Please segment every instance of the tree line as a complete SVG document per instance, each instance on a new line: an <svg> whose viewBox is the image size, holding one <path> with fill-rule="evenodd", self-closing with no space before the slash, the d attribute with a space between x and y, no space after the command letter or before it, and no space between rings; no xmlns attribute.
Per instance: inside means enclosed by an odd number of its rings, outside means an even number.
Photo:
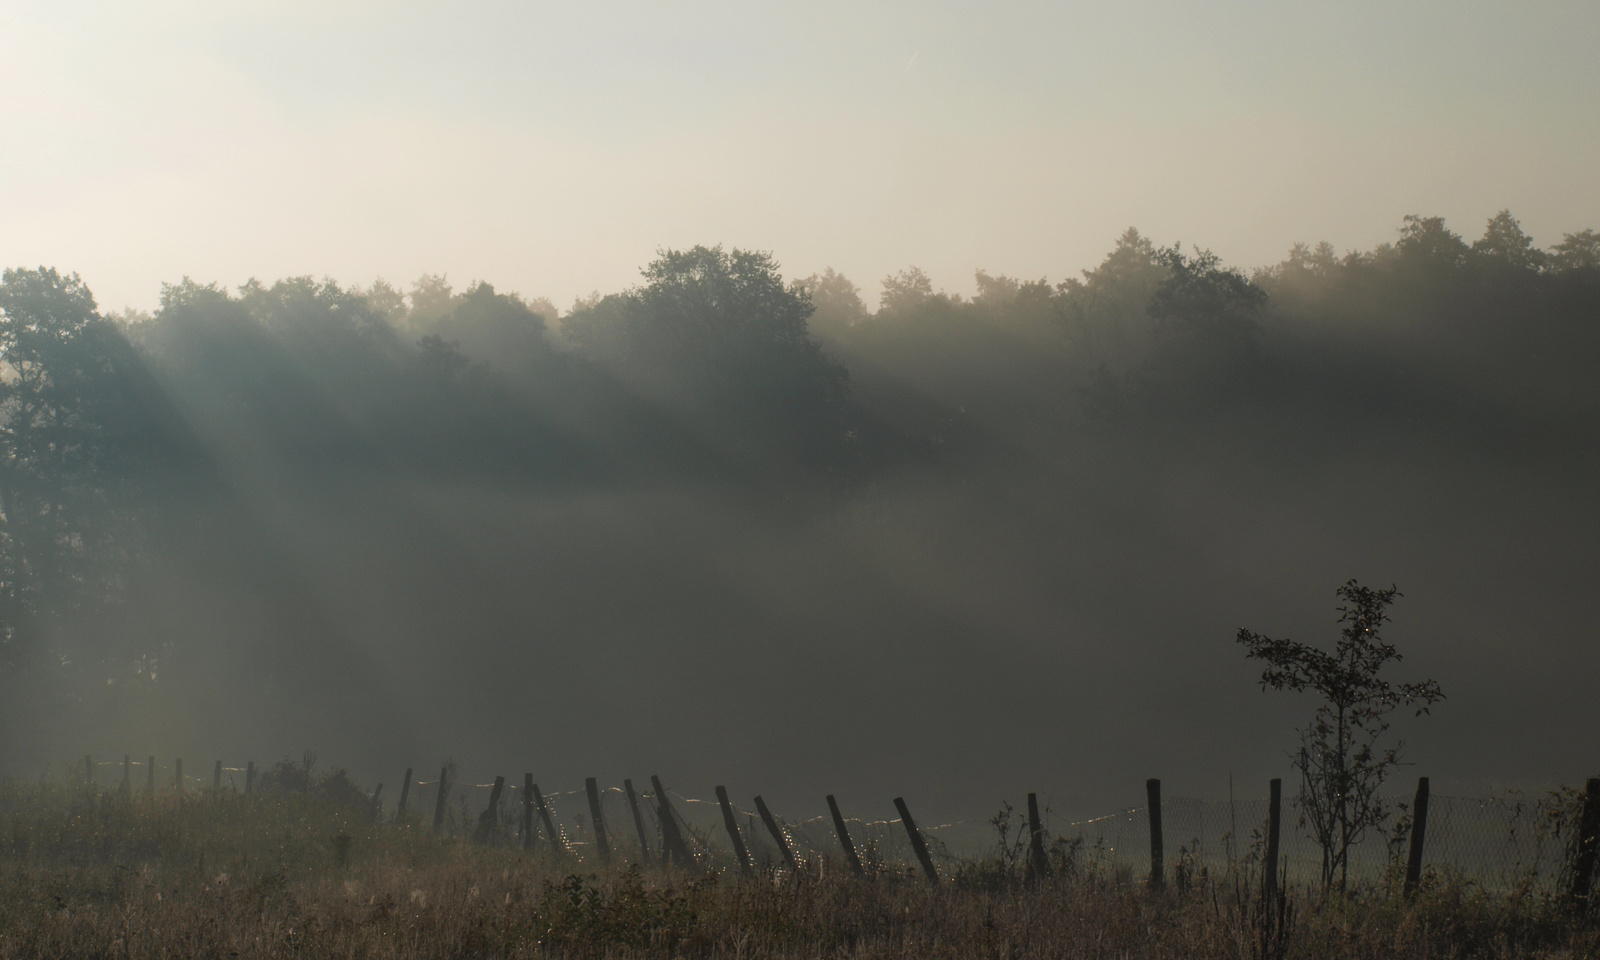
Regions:
<svg viewBox="0 0 1600 960"><path fill-rule="evenodd" d="M977 271L974 297L941 292L915 267L886 278L876 310L835 270L787 281L769 253L712 247L662 251L630 290L581 299L568 311L479 282L457 292L442 277L424 276L405 292L381 281L366 289L302 277L229 289L187 280L166 286L154 313L102 313L83 278L51 268L5 270L0 290L0 669L8 679L157 655L120 624L141 570L222 516L244 516L273 485L361 475L441 479L525 489L598 490L665 484L699 484L771 504L837 504L888 475L980 472L1001 463L1042 472L1107 456L1133 462L1204 448L1316 460L1351 455L1353 435L1463 445L1502 458L1593 459L1600 386L1600 235L1587 229L1541 250L1504 211L1470 244L1438 218L1405 217L1395 243L1339 256L1329 244L1296 245L1282 262L1247 274L1204 250L1157 244L1130 228L1098 266L1055 284Z"/></svg>

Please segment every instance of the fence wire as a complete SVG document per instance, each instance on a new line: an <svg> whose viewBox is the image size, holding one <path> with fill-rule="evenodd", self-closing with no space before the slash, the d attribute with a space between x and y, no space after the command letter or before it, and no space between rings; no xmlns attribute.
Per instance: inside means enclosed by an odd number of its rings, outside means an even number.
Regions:
<svg viewBox="0 0 1600 960"><path fill-rule="evenodd" d="M1556 794L1528 795L1513 793L1491 799L1432 795L1427 818L1424 867L1435 878L1501 892L1535 896L1556 894L1570 859L1572 806ZM1258 875L1266 841L1269 802L1265 797L1219 801L1175 797L1162 800L1164 871L1175 882ZM1148 810L1137 804L1087 817L1072 817L1050 809L1046 800L1042 817L1042 835L1056 867L1082 877L1117 883L1144 883L1152 868ZM1024 814L1008 805L996 816L917 824L942 875L993 863L1019 864L1028 833ZM1386 822L1367 831L1349 854L1349 881L1365 885L1397 883L1408 851L1412 811L1409 796L1386 799ZM622 786L600 789L601 818L613 856L633 863L643 859L642 844L659 860L662 850L661 805L653 790L635 788L645 836L641 838ZM734 865L735 857L718 802L667 789L671 810L692 856L709 865ZM861 862L871 872L915 874L921 872L902 821L845 816L846 825ZM843 869L842 847L829 814L789 819L772 810L785 842L805 870ZM585 789L541 791L561 846L581 861L598 859L597 836ZM1280 838L1282 875L1288 883L1319 884L1323 852L1290 797L1284 797ZM493 783L448 783L444 827L450 833L471 834L487 804ZM787 860L754 808L733 803L734 819L754 863L780 869ZM150 779L147 760L100 761L78 769L103 786L126 777L133 791L142 793ZM523 785L507 780L496 819L503 837L521 843ZM413 779L408 792L408 816L427 821L434 811L438 779ZM214 786L215 767L183 775L182 791L202 796ZM161 793L178 788L177 766L156 762L154 782ZM222 766L222 790L241 792L244 767ZM540 814L534 812L534 847L550 845ZM400 790L390 790L382 798L393 804Z"/></svg>

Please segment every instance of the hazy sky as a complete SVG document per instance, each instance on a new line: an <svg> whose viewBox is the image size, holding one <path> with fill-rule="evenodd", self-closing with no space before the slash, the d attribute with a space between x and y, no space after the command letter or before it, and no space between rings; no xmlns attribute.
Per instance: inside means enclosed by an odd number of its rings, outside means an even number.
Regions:
<svg viewBox="0 0 1600 960"><path fill-rule="evenodd" d="M1161 241L1199 242L1244 266L1273 262L1297 239L1363 249L1392 238L1404 213L1441 214L1471 239L1498 209L1509 206L1541 245L1600 220L1600 5L1593 2L1402 2L844 3L517 3L0 0L0 265L52 265L82 273L106 308L154 306L161 283L186 276L229 284L309 272L363 285L380 275L405 284L426 270L570 303L575 295L627 286L657 247L718 243L772 250L792 277L835 265L875 296L882 275L916 263L948 290L970 291L973 268L1058 280L1096 262L1130 224Z"/></svg>

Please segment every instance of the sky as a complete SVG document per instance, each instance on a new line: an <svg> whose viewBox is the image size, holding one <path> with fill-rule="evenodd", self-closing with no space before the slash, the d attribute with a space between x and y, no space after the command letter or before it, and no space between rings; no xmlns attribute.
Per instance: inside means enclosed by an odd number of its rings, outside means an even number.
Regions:
<svg viewBox="0 0 1600 960"><path fill-rule="evenodd" d="M971 293L974 269L1057 281L1095 264L1129 225L1163 243L1197 243L1246 268L1278 261L1292 242L1326 240L1346 251L1392 240L1404 214L1441 215L1471 240L1496 211L1509 207L1541 246L1600 222L1600 4L1579 2L1121 2L747 3L267 2L0 0L0 266L49 265L82 274L105 309L154 309L163 284L186 277L229 285L308 273L362 286L381 276L404 286L426 271L569 304L576 296L628 287L659 248L716 243L771 251L791 278L835 266L875 298L880 277L916 264L948 291Z"/></svg>

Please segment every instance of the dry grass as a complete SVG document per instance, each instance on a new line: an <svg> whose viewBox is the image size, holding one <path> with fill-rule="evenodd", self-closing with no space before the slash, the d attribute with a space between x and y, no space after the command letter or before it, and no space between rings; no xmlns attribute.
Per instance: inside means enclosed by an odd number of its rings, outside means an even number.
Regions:
<svg viewBox="0 0 1600 960"><path fill-rule="evenodd" d="M1030 890L989 868L935 888L899 875L855 880L827 867L800 877L767 874L746 881L728 873L609 869L428 836L414 825L371 822L365 810L306 795L140 800L41 786L0 796L0 957L181 957L324 958L526 957L1023 958L1066 957L1237 958L1263 954L1257 910L1231 881L1157 895L1095 876ZM1466 887L1429 890L1411 906L1376 894L1325 903L1297 895L1281 955L1311 958L1600 956L1600 940L1593 925L1574 925L1552 904L1499 899Z"/></svg>

